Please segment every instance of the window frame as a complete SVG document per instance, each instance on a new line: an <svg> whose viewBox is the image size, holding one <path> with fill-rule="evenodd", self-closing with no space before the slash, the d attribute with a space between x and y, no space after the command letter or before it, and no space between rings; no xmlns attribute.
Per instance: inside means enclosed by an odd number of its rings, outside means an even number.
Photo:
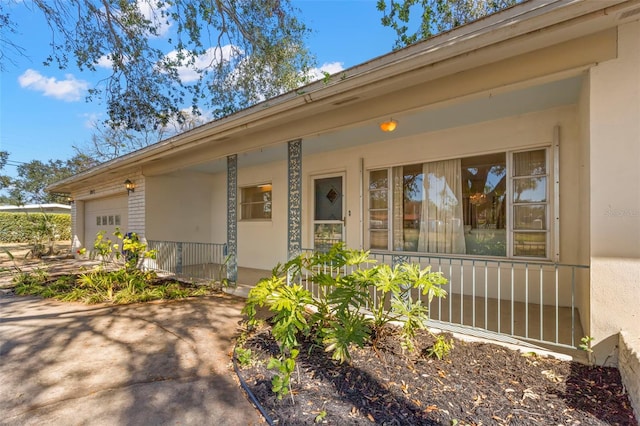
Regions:
<svg viewBox="0 0 640 426"><path fill-rule="evenodd" d="M247 185L239 187L238 206L240 221L247 222L252 221L265 222L269 222L273 220L273 186L271 181L251 185ZM245 201L245 190L264 188L262 187L269 187L269 189L261 192L270 192L270 201ZM269 217L252 217L244 218L244 209L249 207L249 212L253 211L251 207L254 207L260 205L265 206L268 202L271 206Z"/></svg>
<svg viewBox="0 0 640 426"><path fill-rule="evenodd" d="M551 165L555 163L555 155L552 162L550 145L544 146L532 147L515 150L507 151L507 212L507 257L520 260L549 261L555 258L551 252L552 242L551 240L555 233L557 228L557 222L555 212L555 200L554 195L551 190L551 180L557 181L557 167ZM545 256L531 256L515 255L515 233L541 233L541 231L521 229L516 230L514 225L515 211L515 206L527 204L523 203L515 203L513 196L514 180L530 178L537 175L515 176L514 156L519 153L536 151L544 149L545 155L545 174L540 176L544 176L546 183L545 188L546 198L546 202L536 202L531 204L543 205L546 207L545 216L545 226L544 230L545 238ZM550 217L554 214L554 220Z"/></svg>
<svg viewBox="0 0 640 426"><path fill-rule="evenodd" d="M392 167L386 168L379 168L367 170L367 217L366 221L367 227L367 245L371 247L371 231L381 233L386 232L387 236L387 251L389 251L389 247L392 247L393 231L390 227L392 218L391 206L393 205L391 186ZM382 171L383 169L386 173L386 187L373 189L371 187L371 173L375 171ZM382 212L386 211L387 219L386 226L377 228L372 227L371 222L371 212ZM385 193L386 199L386 208L378 208L372 209L371 204L371 193L373 192ZM382 251L386 249L370 249Z"/></svg>
<svg viewBox="0 0 640 426"><path fill-rule="evenodd" d="M446 257L475 258L483 258L501 260L507 259L537 261L558 261L559 257L558 241L559 235L559 199L558 195L559 187L558 143L556 139L553 144L538 145L498 151L494 153L504 153L506 158L506 192L505 196L506 220L505 226L506 236L506 256L462 254L447 254ZM538 150L544 150L545 154L546 202L538 204L544 204L546 209L545 228L545 257L515 255L514 240L514 232L522 232L513 228L514 214L513 189L514 154ZM365 190L367 195L365 219L366 223L364 227L366 231L365 241L366 247L373 252L395 252L410 255L423 255L442 256L443 253L400 251L393 249L394 231L392 208L394 195L391 189L395 184L393 180L393 167L416 164L412 162L381 167L366 168ZM387 171L387 227L387 249L371 248L371 232L382 229L371 227L371 172ZM485 154L484 152L476 154L454 157L448 159L462 159ZM431 161L446 160L444 159L430 160Z"/></svg>

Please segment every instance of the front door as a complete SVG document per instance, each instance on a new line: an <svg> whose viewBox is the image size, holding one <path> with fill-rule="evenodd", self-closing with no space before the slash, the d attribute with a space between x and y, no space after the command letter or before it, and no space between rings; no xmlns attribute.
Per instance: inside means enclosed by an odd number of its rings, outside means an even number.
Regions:
<svg viewBox="0 0 640 426"><path fill-rule="evenodd" d="M344 188L343 183L344 180L342 175L314 178L314 216L313 233L314 249L317 251L327 251L335 244L345 240Z"/></svg>

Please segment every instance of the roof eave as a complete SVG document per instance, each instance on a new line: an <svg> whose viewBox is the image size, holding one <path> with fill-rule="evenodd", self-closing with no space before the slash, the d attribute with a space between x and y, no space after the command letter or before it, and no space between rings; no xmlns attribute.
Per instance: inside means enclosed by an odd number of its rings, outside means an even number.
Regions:
<svg viewBox="0 0 640 426"><path fill-rule="evenodd" d="M238 131L275 116L285 114L307 104L320 102L330 97L334 103L339 97L348 98L360 87L397 76L403 73L514 38L547 28L583 16L599 12L604 16L625 5L639 3L634 0L609 0L598 2L579 0L530 0L492 15L400 50L395 51L339 72L340 77L331 79L327 82L318 81L253 106L223 118L207 123L189 131L171 137L165 140L109 161L49 186L46 191L68 193L80 186L82 182L105 172L116 172L139 166L160 156L204 143L222 143Z"/></svg>

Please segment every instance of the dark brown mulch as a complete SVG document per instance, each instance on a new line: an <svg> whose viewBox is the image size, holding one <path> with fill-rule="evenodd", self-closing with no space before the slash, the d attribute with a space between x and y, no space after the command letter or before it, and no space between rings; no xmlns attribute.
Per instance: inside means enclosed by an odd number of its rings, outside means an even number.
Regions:
<svg viewBox="0 0 640 426"><path fill-rule="evenodd" d="M290 395L279 401L271 390L271 379L275 372L266 369L269 356L277 355L277 346L266 327L250 336L243 347L252 349L254 366L241 368L240 374L276 425L316 424L357 425L381 424L386 425L637 425L617 369L590 366L512 350L498 345L454 340L454 348L444 360L428 358L426 351L434 340L426 331L417 338L420 343L416 356L408 357L402 354L397 336L390 332L381 338L375 351L368 347L352 350L352 364L337 364L320 346L309 341L302 342L298 363L298 372L293 375L293 402Z"/></svg>

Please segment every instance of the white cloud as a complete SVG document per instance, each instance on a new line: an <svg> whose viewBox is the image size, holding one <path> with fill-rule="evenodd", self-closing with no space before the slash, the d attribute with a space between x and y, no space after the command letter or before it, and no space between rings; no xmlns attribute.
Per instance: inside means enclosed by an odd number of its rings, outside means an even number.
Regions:
<svg viewBox="0 0 640 426"><path fill-rule="evenodd" d="M101 113L90 113L82 115L85 120L84 124L86 128L92 129L96 128L102 115Z"/></svg>
<svg viewBox="0 0 640 426"><path fill-rule="evenodd" d="M169 31L171 26L171 22L164 12L168 10L169 7L166 3L162 8L158 8L154 2L146 0L137 0L137 6L140 12L143 16L154 24L158 31L157 35L161 37L166 35Z"/></svg>
<svg viewBox="0 0 640 426"><path fill-rule="evenodd" d="M157 28L157 35L146 34L150 37L164 37L169 31L172 24L165 12L169 9L169 5L165 4L163 7L159 8L152 1L144 0L138 0L136 4L139 11L145 19L147 19ZM111 69L113 64L112 58L108 55L102 55L98 60L96 65L102 68ZM115 14L120 17L121 15L120 11L114 11ZM102 7L103 12L106 10Z"/></svg>
<svg viewBox="0 0 640 426"><path fill-rule="evenodd" d="M325 63L318 68L313 68L309 70L308 75L311 81L316 81L325 78L324 71L332 75L341 71L344 70L343 64L340 62L333 62L331 63Z"/></svg>
<svg viewBox="0 0 640 426"><path fill-rule="evenodd" d="M231 45L226 45L221 48L216 47L208 48L204 55L196 57L194 63L190 65L185 65L178 67L178 75L183 83L195 82L199 77L198 71L208 68L221 62L229 60L234 55L239 53L237 48ZM177 60L178 52L174 50L168 53L167 57L173 61Z"/></svg>
<svg viewBox="0 0 640 426"><path fill-rule="evenodd" d="M46 77L34 70L28 69L18 79L20 86L34 91L41 92L45 95L69 102L81 100L83 93L89 88L89 83L83 80L79 80L70 74L66 75L64 80L59 80L53 77Z"/></svg>
<svg viewBox="0 0 640 426"><path fill-rule="evenodd" d="M99 59L97 65L99 67L105 68L107 69L111 69L112 67L113 62L108 55L102 55Z"/></svg>

